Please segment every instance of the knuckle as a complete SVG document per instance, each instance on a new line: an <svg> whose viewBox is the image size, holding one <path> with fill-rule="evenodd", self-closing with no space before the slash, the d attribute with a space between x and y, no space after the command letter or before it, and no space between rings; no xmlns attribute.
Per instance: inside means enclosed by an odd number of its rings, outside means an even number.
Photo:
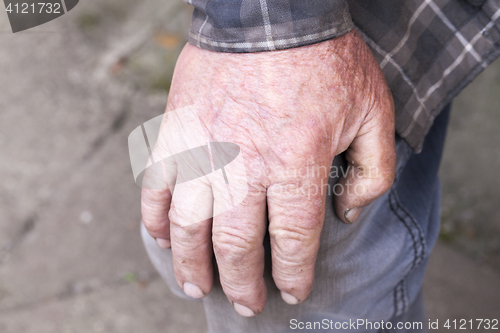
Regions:
<svg viewBox="0 0 500 333"><path fill-rule="evenodd" d="M190 223L181 223L178 218L172 217L174 215L169 215L171 230L172 237L176 239L179 242L191 242L200 240L206 236L206 228L200 223L188 224Z"/></svg>
<svg viewBox="0 0 500 333"><path fill-rule="evenodd" d="M273 278L278 288L283 291L287 292L291 294L304 293L308 294L312 288L313 284L314 276L313 272L304 271L286 274L282 274L284 273L276 270L273 274Z"/></svg>
<svg viewBox="0 0 500 333"><path fill-rule="evenodd" d="M307 264L299 264L290 261L282 262L279 258L273 257L273 270L272 275L277 287L281 290L295 295L302 294L308 294L312 287L314 279L314 262Z"/></svg>
<svg viewBox="0 0 500 333"><path fill-rule="evenodd" d="M143 189L142 191L141 204L141 208L143 213L153 214L156 212L165 212L168 208L168 202L169 198L165 195L164 191L153 190Z"/></svg>
<svg viewBox="0 0 500 333"><path fill-rule="evenodd" d="M162 232L164 230L165 226L169 223L168 219L162 218L161 214L157 214L149 212L144 212L143 210L142 216L142 220L144 225L148 231L156 233L158 232Z"/></svg>
<svg viewBox="0 0 500 333"><path fill-rule="evenodd" d="M314 226L321 217L324 211L324 202L325 188L322 183L318 184L309 180L300 180L288 179L280 183L271 185L267 190L268 200L273 207L270 210L271 216L278 215L286 216L288 220L292 219L301 221L305 224Z"/></svg>
<svg viewBox="0 0 500 333"><path fill-rule="evenodd" d="M253 307L251 307L255 314L259 314L263 311L265 303L265 299L267 294L266 285L262 278L245 283L230 283L221 276L221 281L223 288L224 292L229 299L234 302L242 304L247 303L251 303Z"/></svg>
<svg viewBox="0 0 500 333"><path fill-rule="evenodd" d="M302 258L304 255L305 245L305 241L294 238L279 238L274 241L276 245L278 250L276 254L279 259L285 263L289 264L298 264L297 258Z"/></svg>
<svg viewBox="0 0 500 333"><path fill-rule="evenodd" d="M227 230L214 232L212 237L213 241L214 252L219 256L231 261L237 262L246 256L255 249L256 249L259 243L257 237L233 230Z"/></svg>
<svg viewBox="0 0 500 333"><path fill-rule="evenodd" d="M154 237L161 234L165 229L165 224L160 222L157 220L153 220L143 217L143 223L146 228L150 234Z"/></svg>
<svg viewBox="0 0 500 333"><path fill-rule="evenodd" d="M312 227L309 226L305 227L301 225L294 225L290 224L278 227L270 227L269 232L274 246L273 250L278 258L282 261L288 264L298 264L299 260L301 266L307 258L313 259L315 254L314 249L318 247L319 240L318 223Z"/></svg>

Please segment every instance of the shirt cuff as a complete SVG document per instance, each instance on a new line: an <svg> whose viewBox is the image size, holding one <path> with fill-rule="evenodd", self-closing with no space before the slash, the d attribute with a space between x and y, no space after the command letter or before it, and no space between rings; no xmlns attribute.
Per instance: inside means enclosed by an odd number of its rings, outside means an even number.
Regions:
<svg viewBox="0 0 500 333"><path fill-rule="evenodd" d="M271 51L303 46L338 37L350 31L354 26L350 16L348 6L345 0L185 0L194 7L189 36L189 42L201 48L213 51L238 53L249 52Z"/></svg>

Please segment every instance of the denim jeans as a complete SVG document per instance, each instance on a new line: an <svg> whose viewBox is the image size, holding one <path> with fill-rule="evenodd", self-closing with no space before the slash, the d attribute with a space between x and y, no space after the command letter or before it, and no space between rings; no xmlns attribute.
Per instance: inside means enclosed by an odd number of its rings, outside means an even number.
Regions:
<svg viewBox="0 0 500 333"><path fill-rule="evenodd" d="M424 314L421 291L426 264L439 232L440 210L440 185L437 175L442 152L449 112L449 105L438 116L425 141L423 151L416 155L403 140L397 137L397 175L393 186L388 192L365 208L357 222L351 225L344 224L336 217L333 204L334 197L333 190L327 195L325 220L316 265L314 286L309 298L299 305L289 305L284 302L272 279L269 240L266 236L266 264L265 275L268 291L264 312L254 318L245 318L236 313L224 294L216 276L213 291L203 300L210 333L311 332L334 332L338 331L367 332L423 332L428 324ZM154 265L173 292L179 296L186 297L174 279L171 251L160 248L142 227L143 241ZM334 159L333 167L346 166L345 159L340 155ZM332 177L328 180L332 189L338 178Z"/></svg>

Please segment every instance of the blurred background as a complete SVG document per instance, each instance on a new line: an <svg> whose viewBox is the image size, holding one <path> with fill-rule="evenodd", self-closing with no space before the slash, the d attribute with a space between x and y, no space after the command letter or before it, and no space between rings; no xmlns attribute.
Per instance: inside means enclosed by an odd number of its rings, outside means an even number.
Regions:
<svg viewBox="0 0 500 333"><path fill-rule="evenodd" d="M140 189L134 184L128 155L127 138L130 132L145 121L163 113L175 61L185 41L191 9L179 0L102 0L82 2L67 14L51 22L24 32L12 34L6 13L1 9L0 15L0 333L185 332L206 332L203 308L200 303L184 301L173 296L155 272L148 260L139 236L140 206ZM444 192L441 238L432 256L425 284L429 317L442 320L453 319L500 318L500 155L500 61L496 61L455 100L441 174Z"/></svg>

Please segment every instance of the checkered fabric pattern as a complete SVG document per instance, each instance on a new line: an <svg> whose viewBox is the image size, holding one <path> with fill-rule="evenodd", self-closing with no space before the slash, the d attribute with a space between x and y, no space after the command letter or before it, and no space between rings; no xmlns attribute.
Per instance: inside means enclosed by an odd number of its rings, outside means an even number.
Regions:
<svg viewBox="0 0 500 333"><path fill-rule="evenodd" d="M500 55L500 0L192 0L185 0L195 7L192 19L189 42L205 49L222 52L249 52L270 51L302 46L337 37L351 30L354 26L358 29L378 60L393 94L396 108L396 131L416 152L420 151L425 137L439 111L488 65Z"/></svg>

